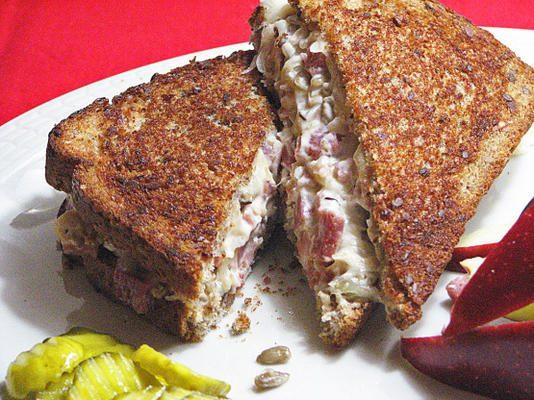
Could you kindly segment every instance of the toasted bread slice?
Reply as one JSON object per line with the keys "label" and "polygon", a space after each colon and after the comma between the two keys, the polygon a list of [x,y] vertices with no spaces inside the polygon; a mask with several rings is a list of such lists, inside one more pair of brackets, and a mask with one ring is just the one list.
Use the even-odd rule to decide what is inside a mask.
{"label": "toasted bread slice", "polygon": [[[252,52],[238,52],[227,58],[220,57],[202,62],[194,62],[163,75],[156,74],[149,83],[130,88],[109,103],[107,99],[100,99],[61,122],[50,132],[47,151],[46,178],[51,185],[70,194],[74,209],[62,214],[58,231],[64,252],[83,259],[92,282],[106,292],[185,340],[199,340],[227,307],[248,272],[256,250],[262,242],[266,223],[274,210],[272,196],[276,191],[279,145],[276,137],[275,116],[254,72],[246,72],[252,58]],[[139,296],[148,299],[138,308]],[[80,233],[77,238],[69,234],[69,230]],[[107,273],[95,273],[100,268]]]}
{"label": "toasted bread slice", "polygon": [[[296,154],[284,163],[288,227],[296,231],[297,251],[316,293],[322,314],[323,338],[336,346],[344,345],[360,328],[373,301],[385,303],[389,321],[399,329],[405,329],[421,317],[421,306],[432,292],[468,220],[472,217],[481,198],[504,167],[513,151],[534,120],[534,71],[489,33],[433,0],[353,0],[291,0],[291,6],[282,1],[267,0],[255,12],[250,21],[254,31],[252,40],[258,52],[256,65],[265,75],[265,83],[280,96],[280,115],[289,130],[285,154]],[[368,213],[356,226],[366,225],[379,267],[369,258],[350,263],[335,256],[344,246],[344,228],[351,226],[348,208],[353,200]],[[333,187],[318,168],[321,157],[336,161],[319,166],[330,170],[335,182],[341,182],[338,162],[348,163],[348,150],[353,151],[352,164],[342,166],[354,178],[341,183],[345,191],[337,200],[343,210],[338,212],[331,206],[330,222],[339,217],[344,221],[324,223],[321,219],[320,192]],[[338,241],[328,244],[329,258],[317,250],[324,241],[319,234],[305,240],[312,245],[298,244],[309,229],[299,231],[299,218],[312,221],[309,226],[333,230]],[[346,277],[358,276],[358,285],[377,289],[367,294],[347,287],[349,280],[340,277],[352,270],[359,270]],[[301,213],[303,186],[299,166],[310,180],[306,213]],[[321,97],[322,109],[313,109],[316,94]],[[356,141],[347,139],[349,133]]]}

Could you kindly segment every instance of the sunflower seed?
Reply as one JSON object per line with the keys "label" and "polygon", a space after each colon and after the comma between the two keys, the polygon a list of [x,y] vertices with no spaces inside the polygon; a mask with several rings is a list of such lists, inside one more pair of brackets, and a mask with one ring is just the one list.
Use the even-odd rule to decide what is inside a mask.
{"label": "sunflower seed", "polygon": [[422,176],[427,176],[429,174],[429,170],[425,167],[421,167],[423,168],[419,169],[418,173]]}
{"label": "sunflower seed", "polygon": [[281,372],[268,368],[261,374],[255,377],[254,381],[256,386],[260,389],[267,389],[277,387],[287,382],[289,378],[289,374]]}
{"label": "sunflower seed", "polygon": [[474,33],[472,29],[469,25],[466,25],[464,28],[464,30],[465,34],[469,37],[473,37]]}
{"label": "sunflower seed", "polygon": [[268,365],[276,364],[285,363],[291,358],[291,353],[288,347],[284,346],[276,346],[265,350],[257,357],[256,361],[261,364]]}
{"label": "sunflower seed", "polygon": [[393,206],[396,207],[401,207],[403,205],[403,201],[402,198],[399,197],[395,198],[392,202]]}
{"label": "sunflower seed", "polygon": [[513,97],[508,94],[504,94],[503,97],[506,102],[507,106],[513,111],[517,111],[517,107],[513,98]]}
{"label": "sunflower seed", "polygon": [[401,27],[403,23],[403,19],[400,17],[396,17],[395,15],[392,20],[395,26],[400,27]]}

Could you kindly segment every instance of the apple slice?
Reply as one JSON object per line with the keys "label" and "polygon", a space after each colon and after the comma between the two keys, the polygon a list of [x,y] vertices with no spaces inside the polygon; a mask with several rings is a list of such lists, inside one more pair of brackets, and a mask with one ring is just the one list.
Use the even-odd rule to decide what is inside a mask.
{"label": "apple slice", "polygon": [[510,221],[505,223],[496,224],[478,229],[469,233],[463,234],[453,252],[451,260],[446,267],[447,270],[455,272],[465,272],[465,269],[459,263],[464,260],[475,257],[486,257],[494,246],[501,240],[513,224],[514,221]]}
{"label": "apple slice", "polygon": [[494,399],[519,400],[534,400],[534,321],[530,322],[514,323],[481,327],[460,335],[449,337],[439,336],[401,339],[401,354],[410,364],[423,373],[430,376],[439,381],[458,388],[490,397]]}
{"label": "apple slice", "polygon": [[[460,262],[460,265],[467,273],[456,278],[446,285],[446,289],[452,300],[456,300],[472,275],[478,270],[484,259],[479,257],[467,259]],[[516,321],[523,321],[534,320],[534,302],[524,307],[504,316],[507,318]]]}
{"label": "apple slice", "polygon": [[513,312],[506,315],[506,318],[516,321],[529,321],[534,320],[534,303],[532,303],[528,305]]}
{"label": "apple slice", "polygon": [[485,260],[475,274],[470,279],[453,305],[450,322],[442,334],[446,336],[462,333],[528,305],[534,302],[534,204],[532,200],[517,221],[499,243],[490,251]]}
{"label": "apple slice", "polygon": [[466,272],[465,268],[461,264],[462,261],[473,258],[478,257],[486,257],[490,252],[498,243],[490,243],[486,244],[462,247],[457,247],[453,250],[453,254],[451,259],[446,268],[448,270],[454,272]]}

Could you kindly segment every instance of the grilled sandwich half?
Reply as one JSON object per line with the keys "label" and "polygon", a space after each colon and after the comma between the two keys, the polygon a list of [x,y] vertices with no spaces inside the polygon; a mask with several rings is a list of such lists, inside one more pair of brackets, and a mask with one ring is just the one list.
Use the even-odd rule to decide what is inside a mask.
{"label": "grilled sandwich half", "polygon": [[269,219],[273,216],[281,146],[277,137],[276,116],[260,85],[258,72],[247,71],[253,56],[252,52],[237,52],[229,57],[191,63],[163,75],[156,74],[149,83],[133,87],[109,101],[102,98],[60,122],[49,134],[46,163],[46,179],[54,187],[69,194],[57,220],[57,232],[61,249],[69,263],[82,263],[92,285],[112,298],[127,305],[165,330],[187,341],[199,341],[230,305],[250,270],[256,252],[265,239]]}
{"label": "grilled sandwich half", "polygon": [[421,317],[421,307],[432,292],[468,220],[472,217],[481,198],[504,167],[512,152],[534,120],[534,71],[490,34],[434,0],[292,0],[264,0],[251,17],[252,41],[257,51],[255,65],[264,75],[265,84],[279,97],[279,116],[283,122],[282,185],[285,191],[286,227],[296,246],[296,252],[315,294],[321,318],[321,338],[335,346],[343,346],[355,336],[376,303],[384,303],[390,323],[400,329],[407,328]]}

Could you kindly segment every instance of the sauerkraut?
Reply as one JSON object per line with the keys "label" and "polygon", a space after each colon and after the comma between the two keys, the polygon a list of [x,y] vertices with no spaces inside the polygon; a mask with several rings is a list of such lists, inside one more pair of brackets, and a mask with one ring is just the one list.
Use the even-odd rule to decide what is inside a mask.
{"label": "sauerkraut", "polygon": [[255,66],[265,77],[265,83],[278,94],[280,102],[279,115],[285,125],[280,137],[284,147],[282,153],[282,184],[285,189],[286,205],[286,227],[296,245],[298,257],[307,275],[310,286],[321,296],[332,293],[350,301],[379,300],[376,285],[381,270],[368,233],[368,205],[362,189],[363,170],[354,160],[359,145],[357,137],[349,133],[350,117],[344,110],[344,93],[329,59],[328,45],[318,30],[307,27],[292,8],[284,1],[263,1],[264,21],[252,38],[257,51]]}

